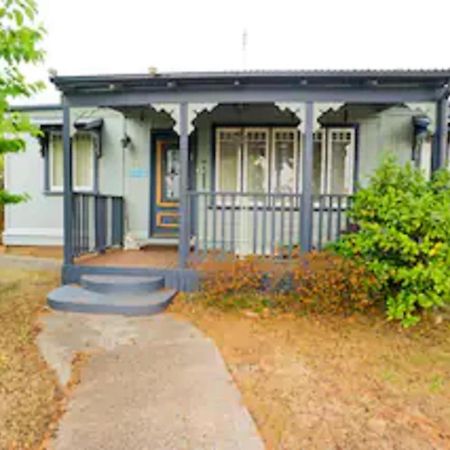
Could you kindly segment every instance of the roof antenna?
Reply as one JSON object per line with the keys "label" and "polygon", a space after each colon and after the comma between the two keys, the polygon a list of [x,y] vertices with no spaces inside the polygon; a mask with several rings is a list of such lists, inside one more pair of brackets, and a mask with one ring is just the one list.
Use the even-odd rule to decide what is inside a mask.
{"label": "roof antenna", "polygon": [[242,69],[245,70],[246,70],[247,66],[247,49],[248,35],[247,30],[245,27],[242,34]]}

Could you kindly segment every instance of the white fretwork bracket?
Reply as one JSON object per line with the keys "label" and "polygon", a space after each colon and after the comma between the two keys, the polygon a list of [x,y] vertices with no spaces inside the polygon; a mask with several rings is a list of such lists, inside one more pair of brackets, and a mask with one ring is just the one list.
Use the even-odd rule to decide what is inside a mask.
{"label": "white fretwork bracket", "polygon": [[436,104],[431,102],[423,103],[405,103],[406,106],[413,112],[427,116],[430,120],[430,124],[427,130],[432,134],[434,134],[436,127],[436,115],[437,111],[436,108]]}
{"label": "white fretwork bracket", "polygon": [[330,111],[336,112],[346,103],[340,102],[334,102],[332,103],[314,103],[314,112],[313,123],[314,131],[316,131],[320,128],[320,124],[319,120],[322,116],[323,115]]}
{"label": "white fretwork bracket", "polygon": [[179,134],[180,130],[179,128],[180,106],[178,103],[157,103],[153,104],[152,102],[152,107],[158,112],[164,112],[170,116],[174,122],[174,126],[173,127],[175,131]]}
{"label": "white fretwork bracket", "polygon": [[219,104],[217,103],[188,103],[188,132],[189,134],[193,131],[194,127],[193,123],[197,116],[203,112],[206,111],[206,112],[210,112]]}
{"label": "white fretwork bracket", "polygon": [[304,128],[305,116],[304,118],[305,105],[304,103],[288,102],[275,102],[275,106],[282,112],[290,112],[296,115],[300,120],[298,128],[303,134]]}
{"label": "white fretwork bracket", "polygon": [[[158,112],[164,112],[170,116],[174,122],[174,126],[173,127],[175,132],[180,133],[180,105],[177,103],[156,103],[151,106]],[[190,134],[193,130],[194,127],[193,122],[199,113],[206,111],[211,112],[217,105],[217,103],[188,103],[188,133]]]}
{"label": "white fretwork bracket", "polygon": [[[276,102],[275,105],[282,111],[289,111],[295,114],[300,120],[298,128],[303,134],[304,130],[304,119],[305,103]],[[323,114],[331,110],[336,111],[344,105],[344,103],[339,103],[336,102],[332,103],[314,103],[314,109],[313,126],[315,131],[320,128],[320,124],[318,120]]]}

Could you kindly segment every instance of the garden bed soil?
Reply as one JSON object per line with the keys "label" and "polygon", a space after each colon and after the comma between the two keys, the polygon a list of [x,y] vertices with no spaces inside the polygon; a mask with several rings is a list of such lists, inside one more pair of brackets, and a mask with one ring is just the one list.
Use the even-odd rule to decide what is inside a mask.
{"label": "garden bed soil", "polygon": [[45,307],[47,293],[59,284],[59,275],[54,272],[40,272],[2,267],[0,278],[0,441],[0,448],[7,449],[45,448],[46,442],[53,426],[61,413],[63,394],[58,384],[55,373],[46,365],[35,343],[35,337],[39,331],[38,316]]}
{"label": "garden bed soil", "polygon": [[216,342],[269,449],[394,449],[425,450],[450,448],[450,330],[448,321],[435,328],[431,322],[409,330],[385,322],[383,317],[354,316],[350,317],[318,316],[261,315],[251,312],[224,312],[185,300],[181,297],[171,308],[172,313],[184,320],[191,321]]}

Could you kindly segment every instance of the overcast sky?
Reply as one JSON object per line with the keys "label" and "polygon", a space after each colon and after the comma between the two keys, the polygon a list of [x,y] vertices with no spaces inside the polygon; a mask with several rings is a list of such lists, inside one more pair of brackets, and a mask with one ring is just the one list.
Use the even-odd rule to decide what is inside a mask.
{"label": "overcast sky", "polygon": [[[422,2],[406,0],[272,0],[267,2],[260,0],[123,0],[38,0],[40,17],[48,32],[44,45],[47,53],[45,65],[27,71],[32,77],[48,80],[48,68],[56,69],[59,74],[142,73],[152,66],[161,71],[258,69],[301,69],[450,68],[450,0],[429,0]],[[58,94],[50,88],[32,101],[48,103],[58,101]],[[245,29],[247,33],[246,58],[243,53],[243,35]]]}

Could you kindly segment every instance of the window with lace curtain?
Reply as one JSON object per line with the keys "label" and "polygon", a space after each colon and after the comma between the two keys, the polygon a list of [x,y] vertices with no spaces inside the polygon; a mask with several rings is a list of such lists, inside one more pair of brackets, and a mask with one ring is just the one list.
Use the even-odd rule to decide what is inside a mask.
{"label": "window with lace curtain", "polygon": [[[220,192],[283,193],[301,192],[301,148],[298,129],[290,127],[266,128],[258,128],[254,127],[242,128],[221,127],[216,129],[216,190]],[[327,194],[351,194],[353,190],[355,151],[355,129],[348,127],[325,127],[314,133],[312,187],[314,195]]]}
{"label": "window with lace curtain", "polygon": [[344,195],[353,193],[354,185],[355,139],[355,130],[352,128],[329,127],[322,129],[314,134],[313,186],[313,195],[326,194],[333,194]]}
{"label": "window with lace curtain", "polygon": [[[74,191],[92,191],[94,188],[94,145],[92,136],[88,133],[76,133],[72,140],[73,176]],[[48,149],[49,153],[49,189],[53,192],[63,192],[63,143],[61,133],[51,133],[49,137],[49,145]]]}

